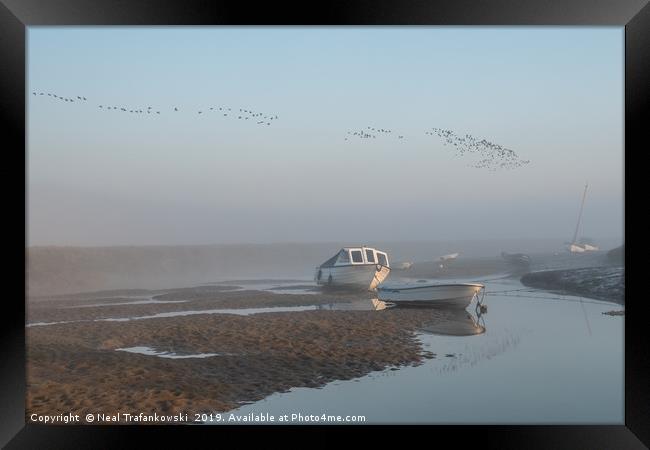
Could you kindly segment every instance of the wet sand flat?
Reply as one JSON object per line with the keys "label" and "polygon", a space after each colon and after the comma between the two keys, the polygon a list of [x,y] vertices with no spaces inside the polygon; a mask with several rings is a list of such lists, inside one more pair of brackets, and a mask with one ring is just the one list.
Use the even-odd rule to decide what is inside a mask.
{"label": "wet sand flat", "polygon": [[[84,321],[26,328],[27,350],[27,414],[39,414],[116,412],[200,413],[232,410],[244,403],[259,400],[275,392],[283,392],[295,387],[319,387],[331,381],[356,378],[386,368],[420,364],[433,354],[424,350],[416,337],[417,328],[448,319],[444,310],[389,309],[381,311],[316,310],[312,311],[267,313],[245,316],[226,314],[206,314],[120,322]],[[319,304],[343,300],[336,295],[284,295],[252,291],[211,293],[204,292],[205,296],[195,296],[192,307],[185,304],[120,305],[112,307],[65,308],[65,314],[75,313],[86,318],[106,315],[107,311],[121,315],[142,309],[178,308],[195,309],[198,303],[225,306],[294,305],[308,301]],[[154,351],[193,355],[208,353],[218,356],[174,359],[116,350],[133,347],[148,347]],[[49,302],[47,307],[41,306],[30,312],[39,320],[70,319],[59,315],[56,303]],[[184,296],[189,292],[176,292],[169,300]]]}
{"label": "wet sand flat", "polygon": [[[366,298],[370,298],[368,293],[349,293],[333,292],[320,295],[306,294],[293,294],[289,295],[263,291],[249,290],[240,290],[233,286],[200,286],[202,287],[177,289],[166,291],[152,291],[147,295],[140,291],[137,296],[118,295],[114,297],[107,296],[93,297],[89,295],[70,297],[66,296],[49,298],[44,297],[29,301],[27,305],[27,323],[69,321],[98,320],[110,318],[126,318],[192,310],[205,310],[223,308],[289,307],[344,302]],[[152,302],[143,302],[143,298],[150,298]]]}

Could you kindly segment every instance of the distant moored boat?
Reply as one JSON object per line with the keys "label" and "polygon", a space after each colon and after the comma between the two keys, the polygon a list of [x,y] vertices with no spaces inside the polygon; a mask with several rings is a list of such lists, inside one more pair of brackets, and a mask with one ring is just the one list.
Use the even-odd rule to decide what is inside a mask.
{"label": "distant moored boat", "polygon": [[515,253],[509,254],[511,253],[502,252],[501,255],[504,260],[509,264],[525,266],[530,265],[531,260],[529,256],[525,254],[521,253]]}
{"label": "distant moored boat", "polygon": [[571,253],[583,253],[591,251],[595,251],[599,250],[599,247],[588,243],[578,243],[577,238],[585,201],[588,187],[586,183],[579,212],[578,220],[572,241],[568,245],[567,250]]}
{"label": "distant moored boat", "polygon": [[439,259],[444,262],[454,260],[459,256],[459,253],[451,253],[453,254],[449,254],[441,256]]}

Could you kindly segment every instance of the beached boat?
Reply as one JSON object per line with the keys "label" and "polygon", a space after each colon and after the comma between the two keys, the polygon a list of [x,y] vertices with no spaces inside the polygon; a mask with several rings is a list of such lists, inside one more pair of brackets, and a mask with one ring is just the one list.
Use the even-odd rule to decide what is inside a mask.
{"label": "beached boat", "polygon": [[411,262],[396,262],[398,263],[393,263],[391,267],[394,270],[406,270],[410,269],[413,265],[415,263]]}
{"label": "beached boat", "polygon": [[442,269],[444,269],[446,265],[447,265],[458,258],[459,254],[460,253],[454,253],[445,255],[439,257],[439,262],[440,260],[439,267]]}
{"label": "beached boat", "polygon": [[599,247],[594,245],[588,244],[582,244],[584,243],[579,244],[573,243],[574,244],[569,244],[568,249],[569,252],[574,253],[583,253],[591,251],[598,251]]}
{"label": "beached boat", "polygon": [[504,260],[508,263],[513,265],[526,266],[530,265],[531,260],[529,256],[525,254],[521,253],[517,253],[509,254],[511,253],[502,252],[501,255]]}
{"label": "beached boat", "polygon": [[423,283],[418,282],[414,283],[409,283],[380,286],[377,291],[379,300],[388,301],[397,305],[410,306],[436,306],[454,308],[466,308],[471,302],[476,297],[482,292],[484,293],[484,285],[479,283],[435,283],[427,282]]}
{"label": "beached boat", "polygon": [[450,254],[444,255],[439,258],[441,262],[446,262],[454,260],[459,256],[459,253],[454,253]]}
{"label": "beached boat", "polygon": [[344,247],[335,255],[316,268],[315,280],[319,286],[360,290],[374,290],[386,279],[390,272],[390,268],[387,253],[369,247],[362,246],[358,247]]}

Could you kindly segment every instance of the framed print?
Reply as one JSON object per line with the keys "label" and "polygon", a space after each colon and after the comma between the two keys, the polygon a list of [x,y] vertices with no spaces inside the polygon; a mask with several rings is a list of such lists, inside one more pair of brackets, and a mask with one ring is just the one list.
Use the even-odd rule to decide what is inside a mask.
{"label": "framed print", "polygon": [[24,197],[14,204],[25,239],[23,296],[10,295],[13,314],[4,329],[6,347],[2,443],[9,448],[76,445],[113,447],[138,435],[163,437],[293,429],[387,432],[395,429],[432,430],[452,439],[481,439],[498,448],[643,448],[648,445],[647,349],[644,345],[642,297],[629,295],[630,259],[630,168],[641,147],[647,101],[649,8],[645,2],[437,2],[425,3],[354,2],[324,5],[311,12],[267,5],[255,10],[230,3],[17,2],[2,4],[3,113],[14,184],[24,183]]}

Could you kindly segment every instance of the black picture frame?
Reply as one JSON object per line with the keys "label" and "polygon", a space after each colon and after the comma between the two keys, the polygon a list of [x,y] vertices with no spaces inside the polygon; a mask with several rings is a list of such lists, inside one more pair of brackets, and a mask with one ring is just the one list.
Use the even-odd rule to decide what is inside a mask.
{"label": "black picture frame", "polygon": [[[8,171],[18,178],[3,177],[5,191],[15,195],[9,222],[18,229],[11,237],[16,252],[6,276],[16,291],[5,298],[5,322],[2,328],[2,373],[0,412],[0,443],[7,448],[63,448],[86,447],[98,448],[131,447],[135,438],[164,439],[168,445],[191,436],[219,433],[217,445],[229,445],[230,434],[246,435],[251,427],[180,427],[42,426],[25,424],[25,310],[19,292],[25,297],[25,270],[18,268],[19,255],[27,256],[17,236],[26,236],[26,196],[18,200],[16,185],[21,182],[26,186],[25,81],[26,27],[40,25],[562,25],[608,25],[625,27],[625,212],[625,235],[630,235],[629,198],[633,155],[643,151],[650,75],[650,7],[647,0],[504,0],[372,1],[354,0],[295,5],[277,3],[253,4],[230,1],[211,2],[198,0],[178,2],[147,0],[0,0],[0,111],[6,155],[12,159]],[[625,426],[432,426],[436,441],[446,439],[489,447],[508,448],[614,448],[619,449],[646,448],[650,442],[650,361],[644,324],[645,308],[642,297],[631,298],[635,283],[628,244],[626,252],[625,377]],[[371,427],[375,437],[395,433],[393,427],[363,426],[355,429]],[[255,426],[256,431],[282,432],[282,427]],[[343,428],[326,426],[326,433]]]}

